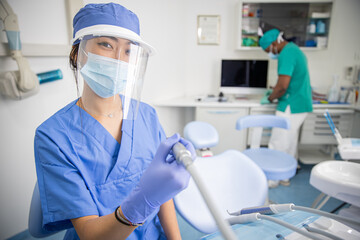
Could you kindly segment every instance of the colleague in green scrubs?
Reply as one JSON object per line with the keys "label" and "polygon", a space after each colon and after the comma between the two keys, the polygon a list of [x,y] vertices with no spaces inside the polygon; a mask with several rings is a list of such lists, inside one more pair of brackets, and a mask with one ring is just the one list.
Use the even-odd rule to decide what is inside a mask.
{"label": "colleague in green scrubs", "polygon": [[[313,108],[312,103],[312,97],[309,73],[308,68],[307,59],[305,55],[296,44],[287,41],[283,39],[282,34],[278,29],[271,29],[264,34],[260,39],[259,43],[263,50],[268,53],[270,59],[278,59],[278,80],[271,93],[268,97],[269,103],[277,99],[278,101],[276,115],[286,117],[290,119],[291,129],[287,130],[277,128],[273,128],[269,144],[269,148],[285,152],[297,158],[297,149],[299,130],[305,119],[308,112],[312,112]],[[288,179],[279,182],[285,185],[290,185]],[[278,182],[268,183],[272,187],[278,186]]]}

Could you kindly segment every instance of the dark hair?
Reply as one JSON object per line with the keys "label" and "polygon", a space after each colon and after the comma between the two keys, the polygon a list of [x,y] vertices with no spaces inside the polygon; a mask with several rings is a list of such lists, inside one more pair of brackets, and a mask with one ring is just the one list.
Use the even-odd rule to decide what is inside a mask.
{"label": "dark hair", "polygon": [[78,65],[77,67],[78,52],[80,43],[73,45],[69,55],[69,59],[70,67],[73,71],[77,88],[77,93],[79,97],[80,95],[79,86],[77,77]]}
{"label": "dark hair", "polygon": [[[80,96],[79,86],[77,76],[77,72],[78,70],[77,63],[79,44],[80,43],[73,45],[69,55],[69,59],[70,67],[73,71],[75,79],[77,90],[77,95]],[[82,104],[81,97],[79,100],[80,107],[79,110],[81,128],[82,134],[83,132],[82,116],[80,108]],[[81,135],[84,137],[84,134]]]}
{"label": "dark hair", "polygon": [[77,71],[77,59],[78,55],[79,43],[74,45],[73,44],[69,57],[70,68],[75,72]]}

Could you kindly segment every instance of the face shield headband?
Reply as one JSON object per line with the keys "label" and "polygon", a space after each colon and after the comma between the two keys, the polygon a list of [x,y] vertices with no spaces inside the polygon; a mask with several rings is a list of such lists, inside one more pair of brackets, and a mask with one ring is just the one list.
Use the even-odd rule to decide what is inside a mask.
{"label": "face shield headband", "polygon": [[149,54],[145,49],[132,41],[118,37],[108,36],[93,36],[89,35],[81,39],[78,52],[77,64],[78,68],[77,75],[78,81],[82,86],[82,90],[81,101],[85,110],[91,114],[113,117],[121,115],[123,119],[135,119],[137,115],[146,67]]}

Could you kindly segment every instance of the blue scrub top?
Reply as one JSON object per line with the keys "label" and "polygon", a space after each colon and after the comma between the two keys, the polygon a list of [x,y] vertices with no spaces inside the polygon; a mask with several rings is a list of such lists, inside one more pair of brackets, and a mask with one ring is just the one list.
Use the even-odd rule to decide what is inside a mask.
{"label": "blue scrub top", "polygon": [[[97,215],[101,216],[113,213],[135,186],[153,158],[159,145],[166,137],[154,109],[145,103],[140,103],[139,110],[136,120],[123,120],[121,145],[117,142],[109,132],[95,119],[77,105],[75,100],[56,113],[38,127],[36,131],[34,145],[37,176],[43,213],[43,227],[49,230],[61,230],[70,228],[67,232],[64,239],[79,239],[70,219],[91,215]],[[135,229],[128,239],[165,239],[156,211],[148,219],[144,225]]]}

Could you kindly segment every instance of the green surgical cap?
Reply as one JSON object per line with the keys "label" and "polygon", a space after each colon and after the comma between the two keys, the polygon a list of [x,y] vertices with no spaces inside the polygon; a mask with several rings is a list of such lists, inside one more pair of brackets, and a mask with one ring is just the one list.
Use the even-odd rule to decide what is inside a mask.
{"label": "green surgical cap", "polygon": [[278,39],[277,38],[280,33],[281,32],[277,29],[272,29],[268,31],[260,38],[259,43],[259,44],[264,50],[270,46],[272,42],[273,42]]}

